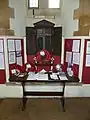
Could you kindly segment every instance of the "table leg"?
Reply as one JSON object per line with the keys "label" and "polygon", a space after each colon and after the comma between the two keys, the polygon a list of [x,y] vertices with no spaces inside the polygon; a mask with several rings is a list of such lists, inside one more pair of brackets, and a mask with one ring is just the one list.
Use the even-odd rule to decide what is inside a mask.
{"label": "table leg", "polygon": [[61,99],[62,109],[63,107],[63,112],[65,112],[65,100],[63,96]]}
{"label": "table leg", "polygon": [[22,104],[22,111],[24,111],[26,106],[27,99],[25,95],[25,82],[22,82],[23,93]]}
{"label": "table leg", "polygon": [[63,112],[65,112],[65,100],[64,96],[65,86],[65,82],[61,84],[63,84],[63,91],[62,92],[63,94],[61,98],[61,101]]}
{"label": "table leg", "polygon": [[22,107],[22,111],[24,111],[26,106],[27,98],[25,97],[22,98],[22,104],[23,102]]}

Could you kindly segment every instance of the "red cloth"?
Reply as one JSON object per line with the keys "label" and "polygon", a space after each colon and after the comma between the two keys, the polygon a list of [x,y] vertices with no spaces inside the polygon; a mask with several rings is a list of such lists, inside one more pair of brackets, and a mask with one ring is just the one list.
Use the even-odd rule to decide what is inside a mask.
{"label": "red cloth", "polygon": [[45,53],[45,58],[46,60],[50,60],[52,56],[47,50],[44,49],[42,50],[41,51],[37,53],[35,57],[37,58],[37,61],[42,61],[42,59],[40,53],[42,51],[46,52]]}
{"label": "red cloth", "polygon": [[10,76],[12,74],[11,71],[11,70],[16,69],[17,69],[21,72],[26,72],[25,66],[21,66],[17,64],[11,64],[10,66],[9,64],[10,72]]}
{"label": "red cloth", "polygon": [[[43,62],[48,61],[46,62],[51,62],[52,54],[46,50],[44,49],[40,51],[34,56],[36,57],[36,61],[40,63],[41,65],[38,65],[37,68],[38,70],[36,71],[39,71],[43,69],[47,70],[45,71],[50,71],[51,66],[47,64],[46,65],[42,65],[44,64]],[[45,53],[45,58],[43,60],[42,57],[40,54],[41,51],[44,51]],[[44,60],[45,60],[46,61],[44,61]]]}

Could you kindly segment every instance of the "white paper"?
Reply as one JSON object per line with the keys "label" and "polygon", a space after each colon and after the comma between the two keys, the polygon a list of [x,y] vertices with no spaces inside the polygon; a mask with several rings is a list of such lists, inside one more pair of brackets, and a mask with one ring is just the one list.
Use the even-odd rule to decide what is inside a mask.
{"label": "white paper", "polygon": [[15,40],[16,47],[16,51],[22,50],[21,49],[21,40]]}
{"label": "white paper", "polygon": [[36,79],[39,80],[48,80],[48,74],[37,73],[36,75]]}
{"label": "white paper", "polygon": [[67,75],[59,75],[60,80],[68,80],[66,76]]}
{"label": "white paper", "polygon": [[80,53],[73,53],[73,64],[79,64],[80,58]]}
{"label": "white paper", "polygon": [[53,73],[50,75],[51,79],[57,80],[58,78],[56,73]]}
{"label": "white paper", "polygon": [[28,75],[27,80],[36,80],[36,76],[34,72],[29,72],[29,77]]}
{"label": "white paper", "polygon": [[73,44],[72,51],[77,52],[79,52],[80,42],[80,40],[73,40]]}
{"label": "white paper", "polygon": [[90,67],[90,55],[86,55],[86,66],[89,67]]}
{"label": "white paper", "polygon": [[4,63],[4,57],[3,53],[0,53],[0,69],[4,69],[5,68]]}
{"label": "white paper", "polygon": [[36,74],[31,72],[30,74],[29,72],[29,75],[27,79],[28,80],[48,80],[48,74],[44,74],[38,73]]}
{"label": "white paper", "polygon": [[11,51],[15,51],[15,45],[14,40],[8,40],[8,50]]}
{"label": "white paper", "polygon": [[17,64],[22,66],[22,57],[17,57]]}
{"label": "white paper", "polygon": [[11,71],[13,75],[14,74],[16,73],[16,69],[12,69]]}
{"label": "white paper", "polygon": [[86,53],[89,54],[90,54],[90,41],[87,41]]}
{"label": "white paper", "polygon": [[71,63],[72,56],[72,52],[66,52],[66,62]]}
{"label": "white paper", "polygon": [[26,67],[27,68],[31,68],[31,64],[27,64]]}
{"label": "white paper", "polygon": [[16,63],[15,56],[15,52],[9,52],[9,64],[11,64]]}
{"label": "white paper", "polygon": [[3,46],[4,48],[3,44],[3,40],[0,40],[0,52],[3,52]]}

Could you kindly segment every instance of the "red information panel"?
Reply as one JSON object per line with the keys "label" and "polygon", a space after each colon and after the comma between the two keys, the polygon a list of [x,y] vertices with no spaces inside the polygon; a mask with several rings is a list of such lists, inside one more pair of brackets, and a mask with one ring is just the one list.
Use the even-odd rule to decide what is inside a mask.
{"label": "red information panel", "polygon": [[[72,39],[65,39],[65,45],[64,43],[65,47],[64,58],[64,63],[63,70],[66,71],[67,69],[68,64],[67,59],[66,55],[67,57],[67,53],[71,54],[71,63],[73,64],[72,68],[73,72],[76,77],[78,76],[79,68],[78,58],[77,61],[76,61],[75,60],[75,56],[78,55],[79,55],[80,58],[80,53],[81,40],[79,39],[73,39],[75,38]],[[74,46],[75,47],[77,48],[78,47],[79,51],[78,49],[78,53],[76,49],[76,53],[73,49],[73,45],[75,42],[76,41],[80,40],[78,41],[80,41],[79,43],[79,47],[77,46],[77,42],[76,43]],[[76,63],[74,62],[78,62]],[[75,45],[76,45],[76,46],[75,46]]]}
{"label": "red information panel", "polygon": [[4,70],[0,70],[0,84],[4,84],[6,81],[5,68]]}
{"label": "red information panel", "polygon": [[2,39],[0,39],[0,84],[4,84],[6,80],[5,69],[5,65],[4,52],[4,40]]}
{"label": "red information panel", "polygon": [[14,39],[12,38],[7,40],[8,54],[9,68],[10,73],[11,73],[11,69],[15,69],[15,68],[19,69],[20,68],[21,70],[24,65],[24,40],[22,39],[18,39],[20,38]]}
{"label": "red information panel", "polygon": [[[83,67],[82,80],[84,84],[90,84],[90,66],[88,56],[90,56],[90,53],[87,53],[87,46],[88,48],[87,44],[90,40],[90,39],[86,39],[85,42],[84,50],[84,54]],[[87,60],[88,58],[88,63],[86,62]]]}
{"label": "red information panel", "polygon": [[72,51],[72,47],[73,41],[72,39],[65,39],[64,48],[64,52],[65,50],[64,55],[64,60],[63,71],[66,72],[68,63],[66,61],[66,51],[70,51],[68,52]]}

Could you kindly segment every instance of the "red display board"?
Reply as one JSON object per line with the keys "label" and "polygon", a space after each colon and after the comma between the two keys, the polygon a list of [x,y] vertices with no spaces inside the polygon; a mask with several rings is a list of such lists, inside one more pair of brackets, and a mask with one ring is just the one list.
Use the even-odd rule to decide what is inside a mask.
{"label": "red display board", "polygon": [[0,39],[0,84],[4,84],[6,80],[5,69],[5,61],[4,56],[5,58],[4,53],[4,39]]}
{"label": "red display board", "polygon": [[0,70],[0,84],[4,84],[6,82],[6,78],[5,69],[4,70]]}
{"label": "red display board", "polygon": [[82,80],[84,84],[90,84],[90,66],[87,66],[86,63],[86,56],[90,54],[86,53],[87,47],[87,42],[90,41],[90,39],[86,39],[85,41],[84,48],[84,54],[83,67]]}
{"label": "red display board", "polygon": [[8,62],[9,66],[9,73],[11,73],[11,69],[16,69],[16,68],[20,70],[21,72],[21,69],[24,70],[22,69],[24,65],[24,40],[22,39],[18,39],[20,38],[15,39],[11,38],[12,39],[7,39],[7,43],[8,53],[8,58],[9,64]]}
{"label": "red display board", "polygon": [[[73,55],[72,56],[71,60],[73,65],[72,68],[73,72],[76,77],[78,77],[79,69],[79,64],[77,64],[73,63],[73,59],[74,55],[73,57],[74,53],[76,54],[80,54],[80,52],[81,40],[79,39],[72,38],[74,39],[65,39],[64,48],[65,48],[64,51],[64,63],[63,70],[66,72],[68,64],[68,62],[66,62],[66,53],[69,52]],[[76,41],[80,40],[78,41],[80,41],[79,50],[78,52],[74,52],[73,49],[73,43]]]}

